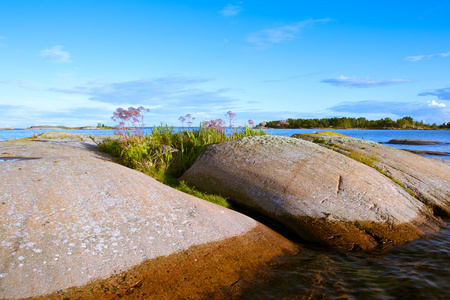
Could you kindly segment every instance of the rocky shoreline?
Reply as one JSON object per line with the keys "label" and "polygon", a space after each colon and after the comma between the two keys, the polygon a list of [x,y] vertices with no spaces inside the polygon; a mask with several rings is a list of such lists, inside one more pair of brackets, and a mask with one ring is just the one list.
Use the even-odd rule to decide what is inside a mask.
{"label": "rocky shoreline", "polygon": [[[16,140],[0,142],[0,173],[5,184],[0,186],[0,225],[1,231],[0,298],[54,299],[145,298],[159,299],[176,298],[202,299],[213,296],[219,299],[231,298],[239,294],[246,280],[250,280],[259,269],[277,256],[303,252],[301,248],[278,233],[247,216],[174,190],[143,174],[114,163],[111,157],[96,150],[103,137],[52,131],[33,140]],[[346,251],[369,250],[404,243],[438,230],[442,223],[441,217],[450,217],[450,164],[375,143],[341,136],[318,137],[305,135],[294,138],[271,136],[253,137],[209,146],[181,178],[207,192],[220,194],[256,213],[262,214],[290,229],[303,239]],[[369,163],[356,158],[355,153],[371,159]]]}

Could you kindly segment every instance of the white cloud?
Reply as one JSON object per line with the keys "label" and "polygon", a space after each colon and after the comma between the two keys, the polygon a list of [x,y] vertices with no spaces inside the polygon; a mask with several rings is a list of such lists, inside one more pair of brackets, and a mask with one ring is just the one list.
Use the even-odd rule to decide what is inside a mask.
{"label": "white cloud", "polygon": [[43,57],[47,60],[54,63],[68,63],[72,62],[70,58],[70,53],[62,50],[64,48],[63,47],[59,45],[51,48],[45,49],[41,51],[39,55]]}
{"label": "white cloud", "polygon": [[445,107],[447,106],[443,103],[438,103],[434,100],[426,102],[428,103],[428,106],[434,106],[441,107]]}
{"label": "white cloud", "polygon": [[446,52],[437,54],[427,55],[409,56],[405,58],[406,61],[417,62],[424,59],[429,59],[437,57],[445,57],[450,56],[450,51]]}
{"label": "white cloud", "polygon": [[294,23],[289,25],[267,29],[262,30],[251,34],[247,37],[246,42],[255,46],[259,48],[264,48],[273,44],[277,44],[285,41],[289,41],[297,38],[300,34],[302,29],[307,26],[312,25],[316,23],[325,23],[330,21],[330,19],[326,18],[324,19],[318,19],[316,20],[310,19]]}
{"label": "white cloud", "polygon": [[219,13],[224,16],[229,17],[235,16],[241,13],[243,10],[242,6],[238,5],[227,4]]}
{"label": "white cloud", "polygon": [[320,82],[331,84],[337,86],[342,86],[354,88],[364,88],[377,87],[405,83],[412,82],[409,80],[401,79],[379,80],[374,80],[368,77],[346,77],[342,75],[340,77],[336,78],[325,79]]}

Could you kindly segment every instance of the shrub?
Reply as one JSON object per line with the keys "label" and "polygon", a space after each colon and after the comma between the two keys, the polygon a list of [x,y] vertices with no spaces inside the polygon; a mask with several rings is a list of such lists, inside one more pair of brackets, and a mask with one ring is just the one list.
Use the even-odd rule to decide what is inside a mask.
{"label": "shrub", "polygon": [[[113,119],[119,121],[118,129],[114,138],[106,138],[99,146],[99,150],[110,154],[116,158],[117,162],[151,176],[161,182],[170,186],[198,197],[218,204],[227,207],[229,206],[228,202],[220,196],[203,194],[192,188],[187,187],[185,183],[178,182],[177,178],[183,174],[195,161],[206,146],[249,136],[266,135],[265,131],[259,130],[246,126],[240,129],[232,128],[230,132],[226,132],[225,122],[220,119],[203,122],[198,129],[193,130],[187,129],[177,133],[172,127],[164,126],[154,127],[150,135],[144,135],[142,130],[143,118],[140,113],[147,110],[142,107],[138,109],[131,108],[127,110],[119,109],[114,113]],[[131,119],[129,125],[133,126],[132,130],[124,126]],[[235,115],[228,113],[231,122]],[[182,122],[188,118],[195,119],[187,115]]]}

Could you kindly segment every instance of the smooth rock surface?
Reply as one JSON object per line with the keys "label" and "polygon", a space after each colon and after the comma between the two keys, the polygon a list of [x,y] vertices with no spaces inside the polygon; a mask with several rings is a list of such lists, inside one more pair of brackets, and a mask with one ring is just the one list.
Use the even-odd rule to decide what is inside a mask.
{"label": "smooth rock surface", "polygon": [[244,206],[279,222],[297,233],[302,238],[338,248],[370,250],[381,244],[399,244],[421,237],[424,233],[438,229],[439,220],[434,217],[430,209],[388,178],[372,168],[357,162],[345,156],[303,140],[277,136],[246,137],[239,140],[208,146],[195,163],[181,178],[196,187],[210,193],[218,193]]}
{"label": "smooth rock surface", "polygon": [[[148,299],[167,299],[182,298],[201,299],[208,295],[221,295],[223,288],[233,286],[258,266],[276,256],[285,253],[293,253],[298,250],[295,245],[278,234],[246,216],[169,188],[143,174],[113,163],[107,155],[94,151],[81,142],[67,141],[60,143],[45,141],[9,141],[0,143],[0,171],[2,182],[0,186],[0,299],[18,299],[30,297],[38,299]],[[29,159],[8,160],[8,157]]]}
{"label": "smooth rock surface", "polygon": [[[388,175],[401,182],[405,187],[409,189],[424,203],[432,207],[438,215],[450,217],[450,169],[448,161],[423,157],[419,155],[395,148],[378,144],[374,142],[348,137],[322,137],[329,145],[334,144],[340,147],[366,154],[375,158],[374,163],[377,168],[384,171]],[[342,151],[338,147],[337,150]]]}

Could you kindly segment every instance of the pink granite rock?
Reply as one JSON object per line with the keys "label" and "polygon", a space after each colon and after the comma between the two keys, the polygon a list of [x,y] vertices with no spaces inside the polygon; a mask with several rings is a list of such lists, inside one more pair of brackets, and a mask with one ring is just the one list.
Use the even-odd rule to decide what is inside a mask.
{"label": "pink granite rock", "polygon": [[40,299],[99,299],[152,297],[156,299],[185,298],[201,299],[207,294],[220,293],[221,288],[228,287],[236,282],[242,272],[250,274],[255,267],[277,255],[298,250],[295,245],[271,230],[246,216],[169,188],[143,174],[114,163],[104,154],[84,149],[82,145],[35,141],[9,141],[0,143],[0,248],[0,299],[17,299],[30,297]]}
{"label": "pink granite rock", "polygon": [[[415,194],[420,201],[433,208],[435,214],[447,217],[450,217],[450,169],[448,160],[428,158],[402,150],[373,142],[349,137],[328,136],[324,136],[319,138],[326,142],[319,145],[330,146],[337,145],[334,149],[345,154],[349,153],[349,150],[364,154],[373,158],[373,162],[374,166],[387,175],[398,181]],[[298,135],[299,138],[308,138],[308,136],[302,135]]]}
{"label": "pink granite rock", "polygon": [[210,193],[220,194],[237,203],[277,221],[298,234],[302,238],[338,248],[370,250],[381,244],[400,244],[420,237],[426,233],[438,229],[439,220],[434,217],[431,210],[390,179],[372,168],[333,151],[302,140],[276,136],[263,136],[261,137],[250,137],[207,147],[194,164],[181,178],[191,185]]}

